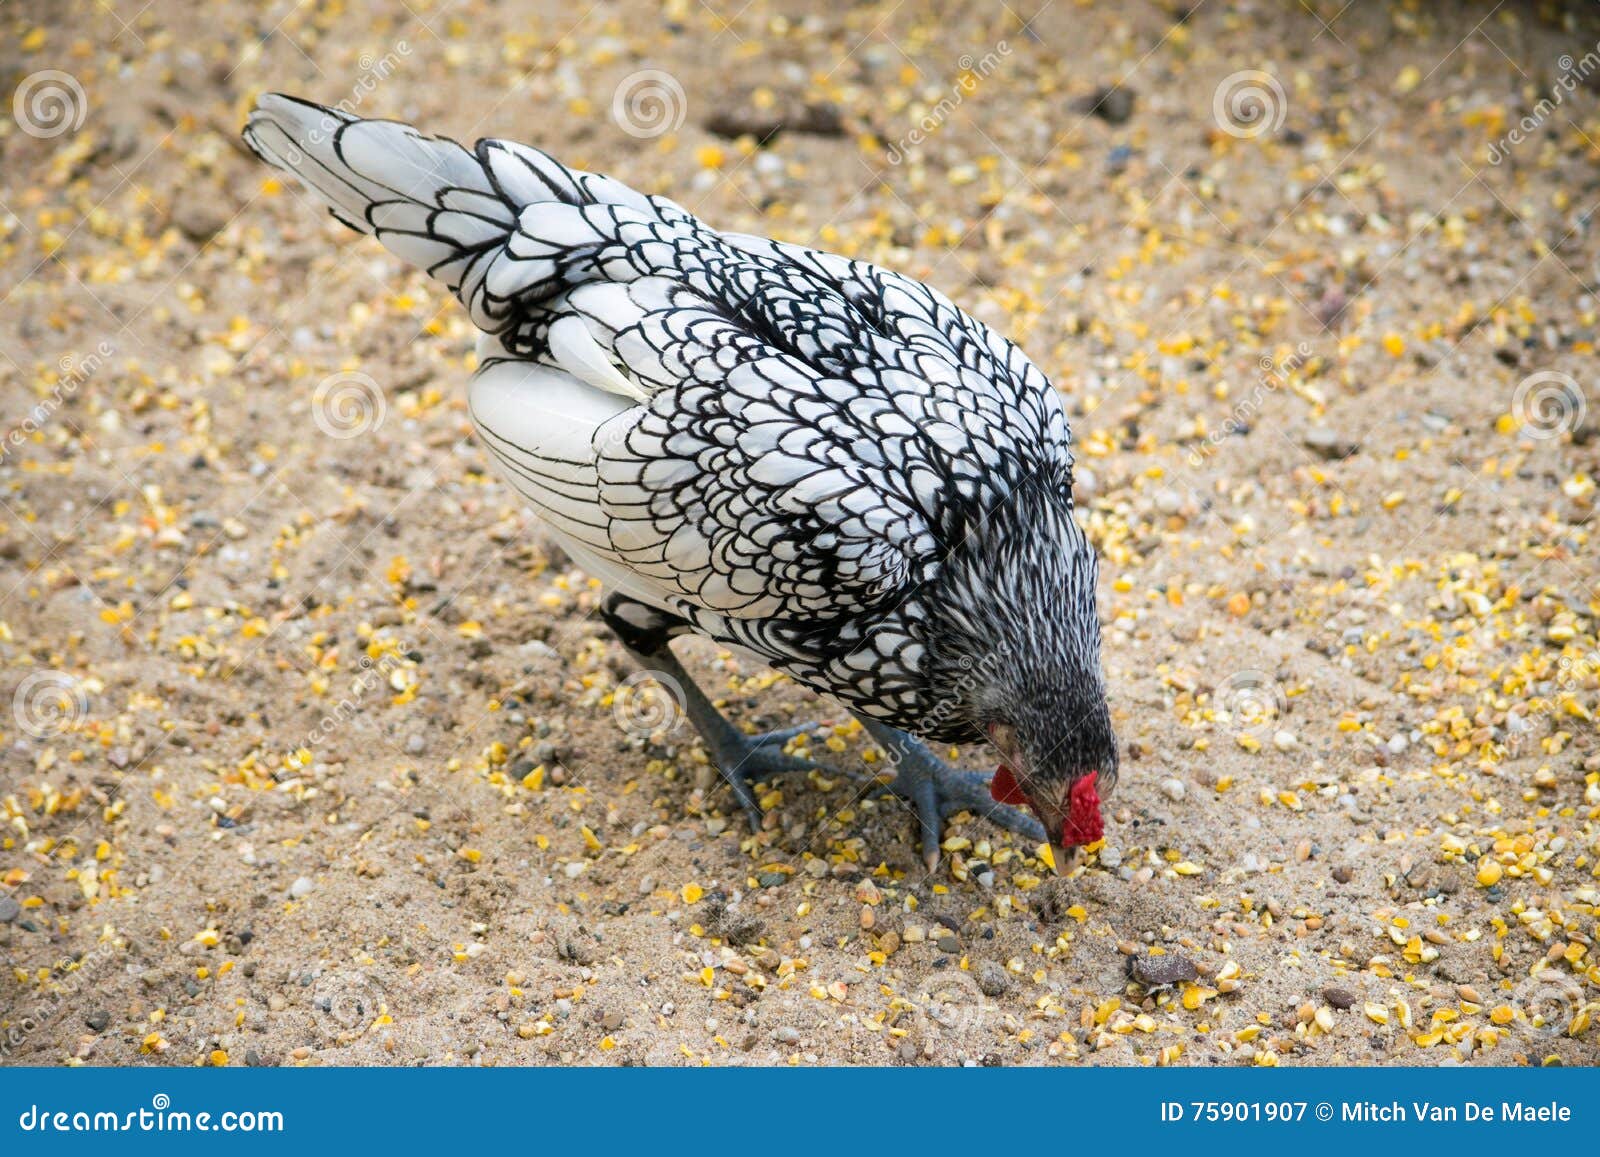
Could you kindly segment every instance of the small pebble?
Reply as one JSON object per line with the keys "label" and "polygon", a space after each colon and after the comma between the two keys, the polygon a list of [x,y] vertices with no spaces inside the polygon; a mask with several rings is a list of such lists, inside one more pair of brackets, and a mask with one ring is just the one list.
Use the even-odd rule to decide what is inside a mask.
{"label": "small pebble", "polygon": [[1122,125],[1131,119],[1137,96],[1132,89],[1120,85],[1116,87],[1103,86],[1075,104],[1076,111],[1093,115],[1112,125]]}
{"label": "small pebble", "polygon": [[1166,797],[1175,802],[1181,802],[1186,797],[1186,787],[1181,780],[1174,778],[1167,778],[1161,782],[1161,790]]}
{"label": "small pebble", "polygon": [[1156,988],[1193,981],[1198,975],[1198,969],[1192,960],[1180,953],[1168,953],[1160,955],[1141,955],[1129,957],[1127,968],[1131,978],[1146,988]]}
{"label": "small pebble", "polygon": [[979,966],[977,973],[977,983],[980,990],[986,996],[997,997],[1008,991],[1011,986],[1011,980],[1004,967],[993,961],[984,961]]}
{"label": "small pebble", "polygon": [[1311,427],[1302,436],[1302,445],[1325,460],[1334,461],[1341,460],[1355,453],[1359,448],[1359,444],[1349,441],[1332,429],[1325,427]]}
{"label": "small pebble", "polygon": [[293,899],[302,899],[307,896],[313,891],[315,886],[314,881],[307,877],[302,876],[294,880],[289,889],[289,896]]}

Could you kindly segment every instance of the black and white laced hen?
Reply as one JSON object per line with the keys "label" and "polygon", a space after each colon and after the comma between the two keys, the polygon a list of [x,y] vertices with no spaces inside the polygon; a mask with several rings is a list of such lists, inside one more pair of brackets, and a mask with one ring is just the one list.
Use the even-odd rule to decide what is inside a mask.
{"label": "black and white laced hen", "polygon": [[[724,720],[671,655],[669,639],[690,630],[748,652],[807,686],[841,699],[888,754],[897,776],[887,787],[916,806],[924,857],[937,858],[943,818],[960,808],[978,811],[1029,837],[1072,848],[1101,837],[1099,794],[1113,788],[1119,762],[1100,671],[1095,554],[1072,516],[1069,426],[1057,391],[1017,347],[925,285],[871,264],[765,238],[715,231],[679,206],[508,141],[484,139],[472,150],[396,122],[365,120],[287,96],[262,97],[243,135],[260,158],[297,176],[341,220],[448,285],[483,333],[469,400],[472,422],[508,481],[534,508],[574,560],[608,589],[603,616],[640,664],[677,682],[687,711],[739,802],[759,826],[755,781],[814,766],[783,752],[791,731],[749,737]],[[1002,762],[994,778],[948,767],[911,736],[943,742],[992,741]]]}

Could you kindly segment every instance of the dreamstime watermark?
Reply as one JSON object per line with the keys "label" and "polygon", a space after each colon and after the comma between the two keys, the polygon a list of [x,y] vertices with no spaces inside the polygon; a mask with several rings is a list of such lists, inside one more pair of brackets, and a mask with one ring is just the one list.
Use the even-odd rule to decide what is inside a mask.
{"label": "dreamstime watermark", "polygon": [[403,667],[406,655],[414,648],[402,645],[395,650],[386,652],[377,660],[363,653],[349,692],[328,712],[306,736],[303,746],[313,748],[331,735],[359,712],[363,700],[379,685],[388,683],[393,672]]}
{"label": "dreamstime watermark", "polygon": [[311,996],[313,1019],[322,1030],[335,1037],[361,1035],[384,1010],[386,994],[382,986],[370,973],[344,968],[335,968],[323,972],[314,979]]}
{"label": "dreamstime watermark", "polygon": [[1523,980],[1513,992],[1513,1004],[1525,1014],[1512,1023],[1525,1035],[1552,1037],[1566,1035],[1577,1036],[1587,1024],[1579,1018],[1585,1007],[1582,988],[1574,977],[1551,968],[1543,968]]}
{"label": "dreamstime watermark", "polygon": [[284,1113],[274,1110],[225,1110],[218,1113],[172,1109],[170,1095],[157,1092],[148,1106],[121,1112],[103,1109],[84,1110],[58,1109],[33,1103],[19,1114],[17,1124],[24,1133],[121,1133],[258,1132],[283,1133],[285,1129]]}
{"label": "dreamstime watermark", "polygon": [[37,1004],[18,1015],[7,1016],[9,1022],[0,1033],[0,1056],[9,1057],[24,1045],[33,1034],[56,1018],[85,987],[90,984],[97,972],[110,963],[116,954],[115,945],[107,939],[75,961],[68,959],[58,961],[53,971],[61,974],[61,979],[52,990],[41,995]]}
{"label": "dreamstime watermark", "polygon": [[1219,429],[1209,432],[1203,442],[1190,450],[1189,463],[1191,467],[1198,467],[1215,452],[1220,442],[1226,438],[1249,430],[1252,421],[1259,413],[1267,397],[1275,393],[1286,385],[1291,375],[1304,366],[1311,356],[1311,347],[1302,340],[1292,353],[1279,362],[1269,355],[1263,355],[1258,362],[1258,371],[1255,384],[1249,395],[1237,403]]}
{"label": "dreamstime watermark", "polygon": [[684,721],[686,700],[684,689],[676,679],[662,671],[649,670],[634,672],[619,682],[612,695],[612,710],[614,719],[623,731],[636,738],[648,738],[654,734],[674,732]]}
{"label": "dreamstime watermark", "polygon": [[74,76],[62,71],[51,69],[36,72],[23,79],[14,92],[12,104],[13,117],[24,133],[38,139],[50,139],[81,129],[87,117],[88,101],[84,88]]}
{"label": "dreamstime watermark", "polygon": [[1531,137],[1568,98],[1581,85],[1600,69],[1600,44],[1576,60],[1569,54],[1562,55],[1557,62],[1561,74],[1535,106],[1488,148],[1488,164],[1498,166],[1510,155],[1510,151]]}
{"label": "dreamstime watermark", "polygon": [[[976,661],[964,654],[958,661],[959,673],[949,684],[945,692],[919,717],[917,733],[912,737],[925,744],[929,743],[927,736],[937,733],[949,719],[971,702],[977,689],[995,680],[997,670],[1008,656],[1003,648],[986,653]],[[908,753],[899,747],[892,746],[882,749],[886,764],[891,768],[897,768]]]}
{"label": "dreamstime watermark", "polygon": [[1562,697],[1574,695],[1581,689],[1600,678],[1600,648],[1576,655],[1563,654],[1558,657],[1555,678],[1557,696],[1555,700],[1542,696],[1531,701],[1528,714],[1508,713],[1505,718],[1501,743],[1505,756],[1511,758],[1518,756],[1537,731],[1536,721],[1552,716],[1562,709]]}
{"label": "dreamstime watermark", "polygon": [[891,165],[899,165],[904,161],[910,150],[922,144],[943,126],[958,108],[977,91],[980,84],[991,77],[1013,50],[1008,41],[1000,40],[991,51],[976,59],[970,54],[963,54],[957,61],[959,72],[949,92],[921,117],[912,129],[887,148],[887,159]]}
{"label": "dreamstime watermark", "polygon": [[77,679],[63,672],[53,670],[32,672],[22,680],[14,692],[12,702],[13,717],[21,730],[35,738],[43,739],[69,731],[83,719],[88,709],[87,695]]}
{"label": "dreamstime watermark", "polygon": [[1275,77],[1263,70],[1249,69],[1233,73],[1223,79],[1214,91],[1212,109],[1215,122],[1223,132],[1240,139],[1252,139],[1281,129],[1287,114],[1288,102],[1284,89]]}
{"label": "dreamstime watermark", "polygon": [[[353,116],[380,84],[388,79],[413,50],[407,41],[403,39],[396,42],[394,49],[377,58],[366,52],[358,57],[359,76],[349,95],[336,104],[333,109],[348,116]],[[307,140],[313,144],[321,144],[332,137],[345,122],[330,112],[324,114],[318,124],[307,132]],[[291,159],[294,164],[299,162],[297,157]]]}
{"label": "dreamstime watermark", "polygon": [[[911,1059],[944,1053],[943,1060],[955,1059],[982,1065],[1008,1035],[1013,1034],[1022,1026],[994,1000],[987,996],[976,979],[969,978],[964,985],[953,981],[899,1002],[891,1025],[904,1030],[915,1051]],[[992,969],[999,966],[987,963],[978,967]]]}
{"label": "dreamstime watermark", "polygon": [[312,405],[313,419],[320,430],[329,437],[344,440],[375,431],[382,425],[387,413],[386,400],[382,390],[371,376],[358,371],[341,371],[322,379],[314,392]]}
{"label": "dreamstime watermark", "polygon": [[1576,430],[1582,423],[1587,410],[1587,402],[1583,388],[1571,375],[1559,371],[1547,370],[1534,373],[1520,381],[1513,394],[1511,413],[1519,425],[1518,432],[1536,440],[1552,439]]}
{"label": "dreamstime watermark", "polygon": [[58,360],[58,376],[48,396],[36,403],[21,422],[7,430],[0,438],[0,461],[13,449],[21,447],[26,441],[45,427],[54,415],[104,364],[115,352],[115,346],[102,340],[91,353],[80,358],[67,354]]}
{"label": "dreamstime watermark", "polygon": [[1287,708],[1287,700],[1283,690],[1276,680],[1266,673],[1258,670],[1244,670],[1231,675],[1216,687],[1211,697],[1214,710],[1226,716],[1226,720],[1237,734],[1268,724],[1277,719]]}
{"label": "dreamstime watermark", "polygon": [[663,70],[645,69],[631,74],[623,79],[614,91],[611,107],[612,120],[626,133],[640,139],[652,139],[679,130],[687,116],[687,98],[683,87],[675,77]]}
{"label": "dreamstime watermark", "polygon": [[1596,649],[1579,656],[1562,655],[1558,660],[1557,682],[1567,689],[1574,689],[1590,678],[1600,677],[1600,649]]}

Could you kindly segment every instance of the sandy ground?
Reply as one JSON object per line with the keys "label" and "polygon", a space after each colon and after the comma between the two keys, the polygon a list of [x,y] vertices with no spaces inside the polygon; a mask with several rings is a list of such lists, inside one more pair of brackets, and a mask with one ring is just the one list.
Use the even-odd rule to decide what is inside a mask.
{"label": "sandy ground", "polygon": [[[1167,3],[865,4],[366,2],[323,5],[43,0],[0,8],[0,71],[15,100],[0,123],[0,697],[0,1056],[27,1064],[1279,1064],[1594,1063],[1600,1055],[1600,827],[1596,327],[1600,24],[1586,4]],[[1081,452],[1081,515],[1103,553],[1106,660],[1125,761],[1103,848],[1056,881],[1028,847],[976,816],[950,823],[945,861],[927,877],[903,806],[822,777],[772,785],[766,831],[752,839],[695,742],[592,617],[598,596],[491,473],[462,411],[473,337],[442,291],[323,217],[241,152],[234,135],[255,93],[280,88],[461,137],[513,136],[678,200],[718,225],[820,244],[919,275],[1021,340],[1069,399]],[[875,754],[839,707],[698,641],[681,644],[693,671],[747,728],[818,720],[811,753],[862,771]]]}

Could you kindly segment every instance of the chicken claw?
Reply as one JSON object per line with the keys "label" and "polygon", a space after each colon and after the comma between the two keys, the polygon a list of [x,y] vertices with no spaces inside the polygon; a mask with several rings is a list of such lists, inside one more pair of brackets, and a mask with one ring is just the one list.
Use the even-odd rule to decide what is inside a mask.
{"label": "chicken claw", "polygon": [[917,812],[923,858],[930,872],[935,869],[941,856],[943,820],[962,810],[980,815],[1031,841],[1041,842],[1046,838],[1042,824],[1027,812],[994,801],[989,791],[989,774],[951,767],[911,735],[884,724],[863,718],[860,722],[884,750],[892,766],[897,768],[896,778],[886,785],[888,790],[912,803]]}

